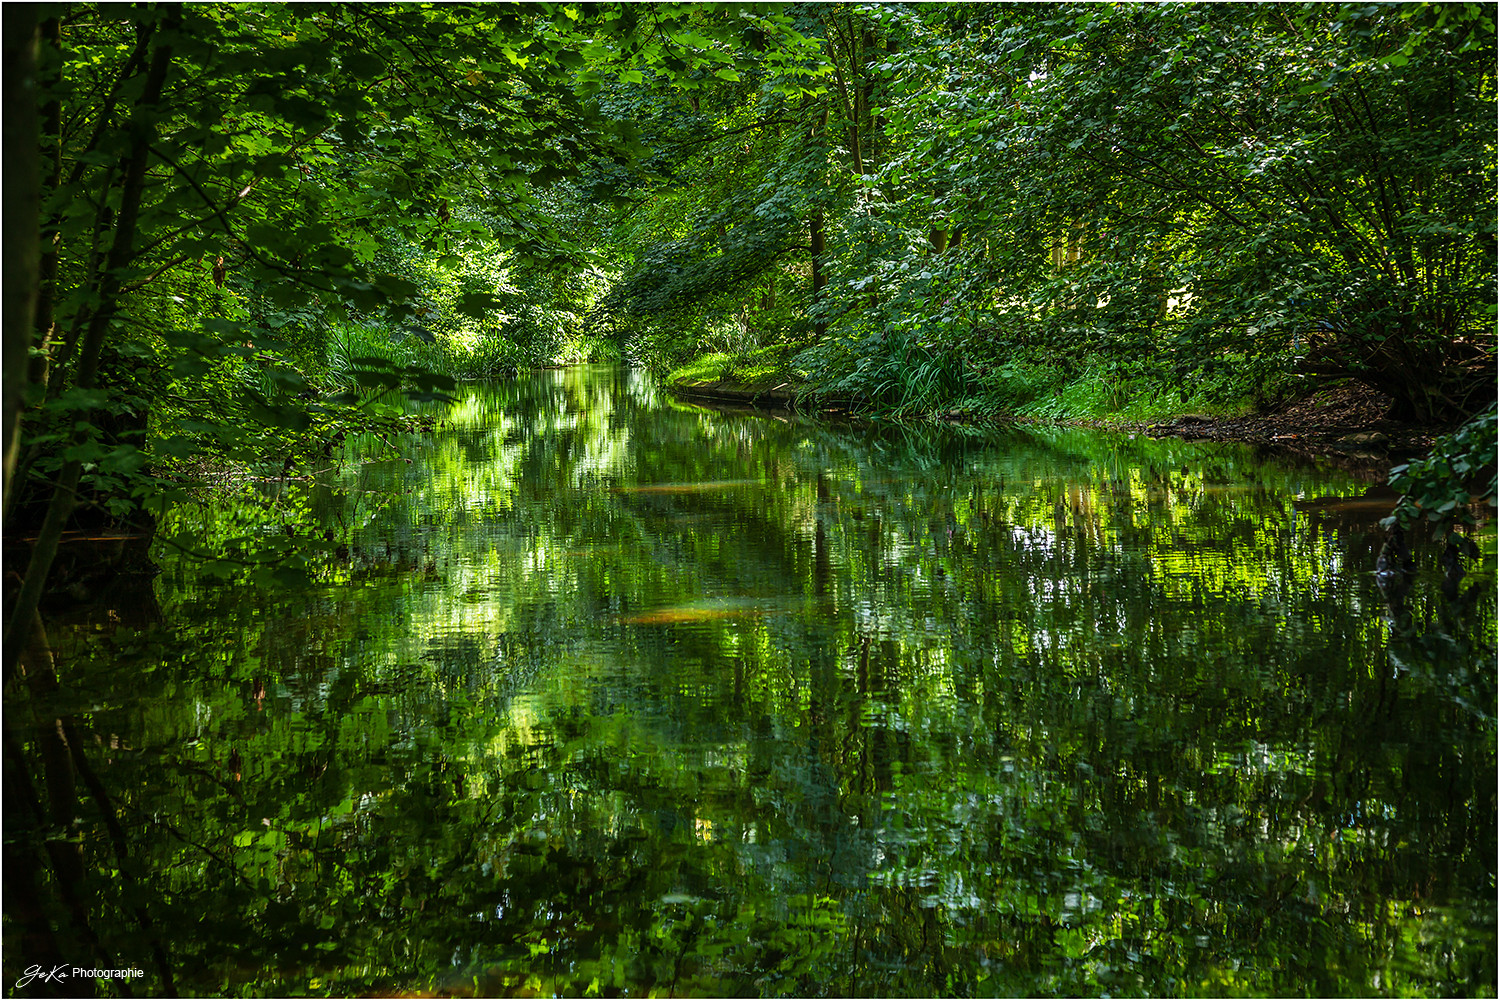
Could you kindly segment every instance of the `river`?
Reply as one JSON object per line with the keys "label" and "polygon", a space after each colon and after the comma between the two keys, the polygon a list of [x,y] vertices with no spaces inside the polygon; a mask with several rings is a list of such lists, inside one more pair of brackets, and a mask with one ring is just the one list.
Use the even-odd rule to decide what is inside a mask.
{"label": "river", "polygon": [[[782,414],[722,413],[675,401],[637,372],[587,365],[462,389],[428,434],[355,440],[309,480],[267,483],[243,497],[182,504],[162,527],[222,548],[236,538],[350,539],[314,560],[310,583],[253,582],[160,547],[156,628],[95,631],[69,662],[109,786],[144,876],[134,894],[100,879],[109,940],[121,964],[147,965],[146,941],[160,938],[186,993],[801,996],[1322,996],[1494,994],[1496,962],[1495,537],[1452,597],[1430,564],[1402,600],[1383,595],[1372,572],[1381,535],[1370,506],[1352,503],[1370,484],[1352,474],[1233,446],[1049,428],[863,424]],[[155,919],[148,935],[127,914],[138,903]]]}

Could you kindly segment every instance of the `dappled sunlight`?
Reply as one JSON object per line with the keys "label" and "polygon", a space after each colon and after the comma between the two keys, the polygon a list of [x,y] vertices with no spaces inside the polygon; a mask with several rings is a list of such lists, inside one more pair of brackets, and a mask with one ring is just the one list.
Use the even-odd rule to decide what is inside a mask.
{"label": "dappled sunlight", "polygon": [[6,144],[4,974],[11,995],[508,997],[1461,996],[1494,994],[1496,963],[1495,12],[1484,4],[1323,4],[1279,4],[12,4],[5,9]]}

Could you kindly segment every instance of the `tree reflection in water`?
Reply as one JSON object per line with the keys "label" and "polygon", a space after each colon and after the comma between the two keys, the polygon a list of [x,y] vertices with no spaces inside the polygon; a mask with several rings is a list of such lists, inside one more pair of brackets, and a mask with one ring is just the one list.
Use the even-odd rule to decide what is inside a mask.
{"label": "tree reflection in water", "polygon": [[[706,994],[719,996],[1468,994],[1495,990],[1494,535],[1454,601],[1434,575],[1377,578],[1378,526],[1294,503],[1300,497],[1359,495],[1366,485],[1338,471],[1279,464],[1242,448],[1054,430],[863,426],[705,411],[671,402],[632,372],[583,367],[470,389],[401,463],[365,463],[384,443],[351,441],[344,463],[314,484],[177,511],[223,541],[248,532],[353,528],[349,549],[328,556],[312,587],[290,591],[215,580],[168,552],[157,588],[163,621],[52,631],[66,688],[30,695],[40,725],[23,731],[30,759],[48,720],[70,715],[130,845],[134,881],[121,882],[98,801],[80,806],[85,916],[69,913],[51,871],[38,890],[65,947],[81,940],[83,920],[120,964],[145,966],[155,937],[184,993]],[[5,972],[30,962],[13,909]]]}

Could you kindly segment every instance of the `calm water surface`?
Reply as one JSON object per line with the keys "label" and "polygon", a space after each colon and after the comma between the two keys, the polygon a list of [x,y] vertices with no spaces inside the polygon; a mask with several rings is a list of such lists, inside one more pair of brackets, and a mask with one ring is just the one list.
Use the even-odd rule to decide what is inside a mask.
{"label": "calm water surface", "polygon": [[430,434],[358,441],[310,482],[263,485],[255,497],[180,507],[168,524],[216,541],[352,529],[353,543],[321,557],[310,587],[220,580],[164,548],[156,586],[167,653],[108,639],[116,667],[91,677],[93,728],[121,750],[104,768],[152,874],[145,892],[187,993],[751,996],[1492,995],[1496,986],[1495,537],[1451,600],[1430,569],[1403,599],[1382,594],[1373,575],[1380,511],[1325,500],[1360,496],[1369,482],[1329,469],[1271,461],[1246,448],[1039,429],[849,426],[786,416],[721,414],[674,402],[639,374],[578,367],[465,390]]}

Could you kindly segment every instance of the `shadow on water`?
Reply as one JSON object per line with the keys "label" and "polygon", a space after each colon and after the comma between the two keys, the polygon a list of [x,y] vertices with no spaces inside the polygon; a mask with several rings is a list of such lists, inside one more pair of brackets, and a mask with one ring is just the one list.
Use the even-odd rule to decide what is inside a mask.
{"label": "shadow on water", "polygon": [[[1361,482],[1337,470],[1275,464],[1237,447],[1062,431],[842,425],[672,406],[639,374],[584,366],[470,388],[392,463],[385,442],[351,440],[341,463],[314,482],[176,512],[211,547],[253,532],[350,533],[306,587],[256,587],[163,551],[152,618],[48,624],[65,688],[32,694],[20,743],[31,761],[44,756],[48,721],[71,718],[103,792],[65,837],[87,896],[71,913],[50,870],[35,888],[64,948],[149,970],[135,993],[161,989],[150,951],[158,942],[184,994],[891,996],[1492,994],[1495,987],[1495,537],[1450,598],[1439,575],[1412,573],[1398,597],[1374,572],[1381,539]],[[13,984],[31,949],[8,902],[6,973]],[[131,855],[121,881],[105,802]]]}

